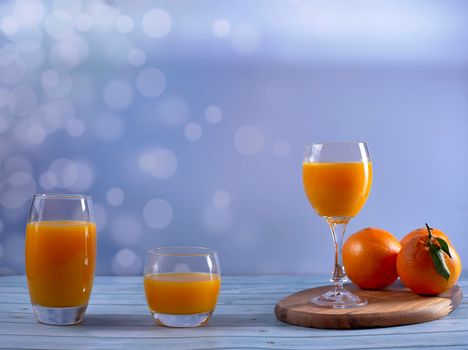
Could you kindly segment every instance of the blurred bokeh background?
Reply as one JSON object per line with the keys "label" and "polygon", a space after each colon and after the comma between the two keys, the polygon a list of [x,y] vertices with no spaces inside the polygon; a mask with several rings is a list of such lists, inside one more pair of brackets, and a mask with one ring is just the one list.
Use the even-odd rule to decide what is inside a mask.
{"label": "blurred bokeh background", "polygon": [[426,222],[446,232],[468,265],[468,49],[468,2],[461,0],[439,1],[423,0],[350,0],[292,1],[280,0],[218,1],[211,0],[131,1],[37,1],[19,0],[0,3],[0,275],[24,273],[24,229],[32,194],[42,192],[85,193],[93,195],[99,234],[97,274],[140,274],[146,250],[159,245],[200,245],[218,249],[224,274],[293,274],[331,271],[333,248],[326,224],[313,212],[303,192],[300,174],[304,144],[314,141],[368,141],[374,164],[374,182],[369,200],[359,216],[350,223],[348,234],[365,226],[383,227],[399,237]]}

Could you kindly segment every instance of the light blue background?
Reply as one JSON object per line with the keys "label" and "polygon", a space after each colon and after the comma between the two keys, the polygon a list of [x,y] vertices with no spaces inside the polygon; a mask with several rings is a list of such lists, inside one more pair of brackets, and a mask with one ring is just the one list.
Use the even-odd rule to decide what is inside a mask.
{"label": "light blue background", "polygon": [[207,1],[179,1],[97,2],[72,0],[45,3],[26,1],[1,3],[0,14],[0,275],[24,273],[24,229],[31,195],[38,192],[88,193],[94,197],[99,233],[98,274],[140,274],[147,249],[167,245],[201,245],[217,249],[224,274],[296,274],[331,271],[333,249],[327,227],[308,204],[301,184],[301,163],[304,144],[315,141],[368,141],[374,167],[374,180],[370,198],[361,213],[350,223],[349,233],[368,226],[385,228],[399,237],[427,222],[447,233],[467,265],[468,165],[468,2],[464,1]]}

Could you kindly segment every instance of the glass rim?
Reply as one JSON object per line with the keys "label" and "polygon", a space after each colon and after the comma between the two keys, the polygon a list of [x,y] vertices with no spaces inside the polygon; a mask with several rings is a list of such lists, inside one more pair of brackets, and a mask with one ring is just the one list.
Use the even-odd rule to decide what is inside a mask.
{"label": "glass rim", "polygon": [[74,194],[54,193],[38,193],[33,195],[34,198],[51,199],[92,199],[92,196],[88,195],[80,194]]}
{"label": "glass rim", "polygon": [[197,246],[166,246],[154,248],[148,251],[147,255],[167,256],[180,257],[198,257],[202,256],[215,255],[217,254],[216,250],[210,248]]}
{"label": "glass rim", "polygon": [[359,141],[351,141],[349,142],[313,142],[305,144],[304,147],[312,147],[316,145],[358,145],[360,144],[367,145],[367,142]]}

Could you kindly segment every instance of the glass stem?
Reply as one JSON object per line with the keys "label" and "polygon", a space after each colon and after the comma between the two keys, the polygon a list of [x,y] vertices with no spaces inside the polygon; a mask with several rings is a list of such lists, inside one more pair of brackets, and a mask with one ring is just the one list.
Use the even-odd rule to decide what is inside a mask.
{"label": "glass stem", "polygon": [[327,217],[326,219],[329,225],[332,236],[335,249],[335,254],[333,275],[330,281],[334,283],[335,295],[341,295],[344,290],[343,284],[348,280],[346,273],[343,266],[342,257],[342,248],[345,231],[350,219],[349,217]]}

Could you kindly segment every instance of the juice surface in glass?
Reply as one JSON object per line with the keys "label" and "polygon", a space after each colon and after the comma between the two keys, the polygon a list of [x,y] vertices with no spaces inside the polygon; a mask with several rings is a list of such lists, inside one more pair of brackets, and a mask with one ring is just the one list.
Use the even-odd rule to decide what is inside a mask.
{"label": "juice surface in glass", "polygon": [[352,217],[358,214],[368,197],[372,181],[372,162],[331,163],[309,162],[303,162],[303,182],[306,194],[311,204],[320,216],[327,216]]}
{"label": "juice surface in glass", "polygon": [[216,305],[218,295],[220,289],[221,279],[218,274],[200,273],[159,273],[155,274],[147,274],[144,278],[144,286],[147,300],[151,311],[156,313],[180,315],[196,314],[213,311]]}
{"label": "juice surface in glass", "polygon": [[48,307],[74,307],[87,304],[89,299],[93,283],[96,253],[96,227],[94,223],[85,221],[42,221],[27,223],[25,248],[26,262],[26,272],[32,304]]}

